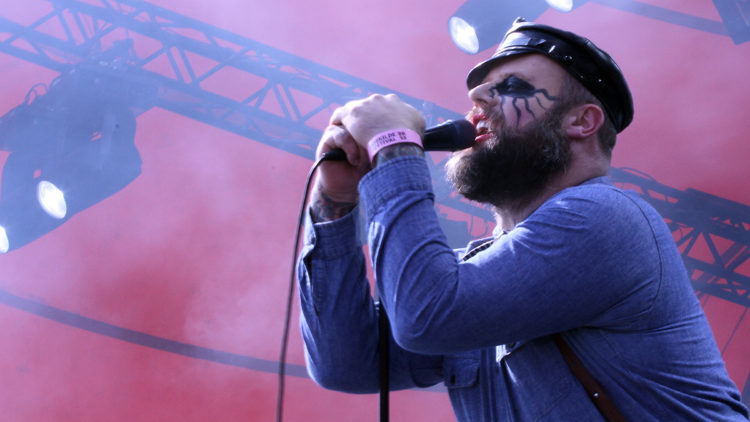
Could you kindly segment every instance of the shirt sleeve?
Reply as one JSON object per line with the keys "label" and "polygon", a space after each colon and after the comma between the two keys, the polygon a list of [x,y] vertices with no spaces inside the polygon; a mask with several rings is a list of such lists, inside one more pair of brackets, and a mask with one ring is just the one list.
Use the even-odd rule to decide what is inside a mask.
{"label": "shirt sleeve", "polygon": [[441,231],[434,211],[430,177],[424,158],[406,157],[389,162],[366,175],[359,187],[368,215],[368,240],[376,279],[398,343],[406,349],[422,353],[451,353],[526,340],[591,324],[616,326],[631,323],[648,312],[659,285],[659,263],[653,235],[643,217],[627,197],[608,188],[588,187],[561,193],[549,200],[508,234],[501,237],[490,247],[464,262],[456,258]]}
{"label": "shirt sleeve", "polygon": [[[378,328],[376,307],[370,291],[362,245],[357,224],[359,207],[352,212],[336,221],[313,224],[308,213],[305,228],[305,242],[298,263],[297,271],[301,310],[300,325],[305,347],[306,364],[310,375],[317,383],[326,388],[353,393],[373,393],[379,390]],[[430,386],[442,380],[442,357],[417,354],[403,350],[390,338],[390,389],[398,389]]]}

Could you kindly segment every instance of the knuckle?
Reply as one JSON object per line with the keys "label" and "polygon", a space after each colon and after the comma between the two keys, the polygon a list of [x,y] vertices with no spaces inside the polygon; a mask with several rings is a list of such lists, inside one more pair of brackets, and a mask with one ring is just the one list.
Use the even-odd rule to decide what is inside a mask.
{"label": "knuckle", "polygon": [[364,108],[364,104],[360,103],[351,107],[350,111],[349,109],[349,114],[352,116],[357,116],[361,114]]}

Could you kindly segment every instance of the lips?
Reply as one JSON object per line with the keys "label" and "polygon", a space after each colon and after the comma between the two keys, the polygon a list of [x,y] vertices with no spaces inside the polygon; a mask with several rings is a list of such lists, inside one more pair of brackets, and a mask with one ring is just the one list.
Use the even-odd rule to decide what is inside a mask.
{"label": "lips", "polygon": [[476,129],[477,135],[474,142],[479,143],[486,141],[494,136],[494,132],[491,127],[490,122],[486,115],[481,113],[477,113],[472,116],[472,122]]}
{"label": "lips", "polygon": [[494,133],[490,132],[482,134],[479,134],[475,139],[475,144],[480,144],[494,137]]}

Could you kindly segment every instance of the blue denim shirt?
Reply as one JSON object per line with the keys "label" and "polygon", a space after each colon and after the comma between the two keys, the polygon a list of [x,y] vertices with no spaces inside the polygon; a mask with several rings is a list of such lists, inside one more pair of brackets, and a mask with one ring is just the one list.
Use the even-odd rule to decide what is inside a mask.
{"label": "blue denim shirt", "polygon": [[[747,420],[748,412],[728,374],[669,231],[659,214],[635,195],[618,189],[601,177],[557,193],[512,230],[466,260],[448,246],[435,212],[429,172],[423,158],[405,156],[372,170],[360,183],[361,205],[366,210],[369,251],[379,293],[392,325],[390,379],[393,390],[445,383],[458,421],[597,421],[603,419],[565,363],[549,335],[559,332],[629,420]],[[301,325],[309,374],[323,387],[355,393],[378,391],[377,316],[369,285],[356,212],[338,220],[306,226],[306,240],[298,268],[301,309]]]}

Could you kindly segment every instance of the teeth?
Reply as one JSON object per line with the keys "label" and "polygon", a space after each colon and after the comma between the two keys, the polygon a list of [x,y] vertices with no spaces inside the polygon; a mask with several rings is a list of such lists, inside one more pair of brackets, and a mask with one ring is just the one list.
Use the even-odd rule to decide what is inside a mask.
{"label": "teeth", "polygon": [[491,131],[489,124],[486,120],[480,120],[476,125],[477,133],[481,135],[487,133]]}

